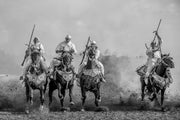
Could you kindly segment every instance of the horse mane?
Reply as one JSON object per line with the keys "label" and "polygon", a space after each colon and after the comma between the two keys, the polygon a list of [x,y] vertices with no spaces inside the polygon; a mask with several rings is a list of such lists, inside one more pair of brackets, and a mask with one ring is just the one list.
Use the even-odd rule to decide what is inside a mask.
{"label": "horse mane", "polygon": [[166,54],[163,54],[162,57],[162,61],[163,63],[171,68],[174,68],[175,67],[173,59],[170,55],[170,53]]}

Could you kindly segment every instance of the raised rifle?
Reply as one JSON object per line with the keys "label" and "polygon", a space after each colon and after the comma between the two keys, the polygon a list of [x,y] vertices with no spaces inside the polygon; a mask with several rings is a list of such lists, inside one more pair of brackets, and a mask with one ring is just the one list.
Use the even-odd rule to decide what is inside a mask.
{"label": "raised rifle", "polygon": [[[158,31],[162,20],[160,19],[158,26],[156,30],[157,33]],[[156,32],[155,34],[152,42],[154,42],[156,38]],[[146,45],[145,43],[145,47],[148,49],[147,43]]]}
{"label": "raised rifle", "polygon": [[83,53],[83,57],[81,61],[80,65],[83,63],[87,49],[90,41],[90,37],[89,35],[88,40],[86,46],[86,47]]}
{"label": "raised rifle", "polygon": [[[158,26],[156,30],[156,31],[157,33],[158,32],[161,22],[161,18],[160,20]],[[153,42],[154,42],[156,38],[156,32],[154,36],[152,43]]]}
{"label": "raised rifle", "polygon": [[28,47],[27,47],[25,55],[22,63],[21,66],[23,66],[25,61],[28,56],[28,55],[27,51],[28,52],[30,48],[33,35],[35,27],[35,25],[34,25],[31,33],[30,40],[29,39]]}

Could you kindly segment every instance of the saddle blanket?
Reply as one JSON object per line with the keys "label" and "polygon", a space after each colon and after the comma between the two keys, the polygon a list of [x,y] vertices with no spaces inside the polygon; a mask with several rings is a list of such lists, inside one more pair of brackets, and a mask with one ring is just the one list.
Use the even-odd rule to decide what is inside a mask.
{"label": "saddle blanket", "polygon": [[43,73],[39,75],[32,74],[28,74],[27,76],[29,80],[30,81],[31,81],[36,84],[39,85],[37,84],[41,84],[41,83],[46,81],[46,75],[47,74]]}
{"label": "saddle blanket", "polygon": [[84,75],[88,75],[92,77],[94,77],[98,75],[99,74],[100,76],[101,72],[99,69],[95,68],[96,69],[83,69],[83,71]]}
{"label": "saddle blanket", "polygon": [[72,71],[68,72],[66,72],[58,70],[58,72],[57,70],[58,74],[60,74],[63,78],[65,80],[68,82],[72,80],[74,77],[73,72]]}
{"label": "saddle blanket", "polygon": [[155,73],[153,74],[152,75],[153,79],[154,77],[154,82],[160,87],[162,88],[166,86],[166,85],[170,83],[170,82],[169,78],[165,78],[160,76]]}

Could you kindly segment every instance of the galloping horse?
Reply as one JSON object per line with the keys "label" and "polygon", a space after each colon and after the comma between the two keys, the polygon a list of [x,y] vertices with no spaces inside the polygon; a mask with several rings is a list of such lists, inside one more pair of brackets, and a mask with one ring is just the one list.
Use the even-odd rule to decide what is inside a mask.
{"label": "galloping horse", "polygon": [[[73,66],[71,64],[73,58],[71,53],[66,51],[65,50],[62,54],[61,62],[59,66],[55,67],[53,80],[52,78],[50,78],[49,89],[49,107],[52,102],[52,98],[53,92],[54,90],[58,89],[58,95],[60,99],[61,106],[63,109],[64,105],[64,101],[66,90],[67,89],[69,89],[70,105],[74,105],[74,103],[72,99],[72,92],[74,84],[74,82],[76,74],[75,74]],[[58,59],[57,57],[56,59]]]}
{"label": "galloping horse", "polygon": [[[96,74],[95,72],[95,75],[94,72],[95,71],[99,71],[98,68],[93,68],[96,66],[93,66],[93,62],[96,62],[92,60],[94,60],[95,51],[91,50],[90,50],[88,55],[88,59],[87,63],[82,70],[81,74],[79,76],[80,80],[80,84],[82,99],[82,106],[81,111],[85,111],[84,108],[84,106],[86,98],[86,92],[89,91],[94,93],[95,97],[95,103],[96,107],[98,107],[100,102],[101,102],[100,89],[101,82],[100,79],[102,78],[101,74]],[[90,75],[89,74],[93,73],[94,75]]]}
{"label": "galloping horse", "polygon": [[40,110],[43,110],[44,101],[44,97],[46,89],[47,83],[46,74],[44,70],[42,68],[42,63],[40,63],[40,53],[36,51],[36,52],[31,53],[31,57],[32,63],[29,68],[28,71],[27,75],[26,75],[24,80],[26,89],[27,104],[25,112],[28,113],[29,113],[29,104],[32,105],[33,103],[33,90],[34,90],[38,89],[40,92],[40,102],[41,100]]}
{"label": "galloping horse", "polygon": [[143,70],[145,66],[140,68],[140,69],[137,70],[137,72],[140,76],[141,86],[141,90],[142,94],[141,95],[142,101],[144,100],[145,92],[145,87],[146,87],[148,92],[151,93],[153,93],[153,98],[151,100],[153,101],[156,97],[157,99],[157,95],[160,91],[161,93],[161,100],[160,104],[163,111],[164,109],[163,105],[164,101],[164,94],[167,87],[172,82],[171,80],[172,78],[170,74],[170,68],[174,68],[174,62],[172,60],[173,58],[168,55],[170,54],[165,54],[161,56],[163,57],[162,58],[158,65],[152,70],[152,75],[151,73],[149,77],[148,78],[148,84],[146,85],[144,80],[145,78],[142,71]]}

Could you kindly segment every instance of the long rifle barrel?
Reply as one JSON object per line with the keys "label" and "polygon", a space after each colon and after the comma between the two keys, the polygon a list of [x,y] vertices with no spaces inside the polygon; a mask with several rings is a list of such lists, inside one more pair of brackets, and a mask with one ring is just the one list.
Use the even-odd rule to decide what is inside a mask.
{"label": "long rifle barrel", "polygon": [[[34,24],[32,32],[30,38],[28,45],[28,47],[26,51],[29,50],[31,43],[34,31],[35,27],[35,24]],[[22,63],[21,66],[23,66],[25,61],[27,57],[27,52],[26,52]]]}
{"label": "long rifle barrel", "polygon": [[[158,31],[161,23],[161,18],[158,25],[158,26],[156,30],[157,31]],[[156,38],[156,34],[155,34],[153,39],[153,43],[154,42]]]}
{"label": "long rifle barrel", "polygon": [[28,49],[30,47],[33,35],[35,27],[35,24],[34,24],[32,32],[30,38],[28,46]]}
{"label": "long rifle barrel", "polygon": [[88,46],[90,41],[90,37],[89,35],[88,39],[85,50],[83,53],[83,57],[81,61],[80,65],[83,63],[87,49]]}

